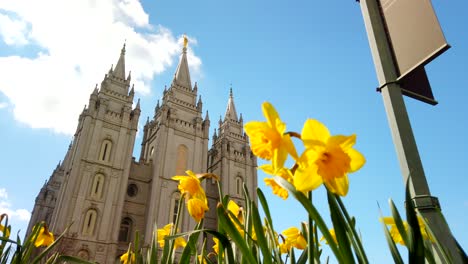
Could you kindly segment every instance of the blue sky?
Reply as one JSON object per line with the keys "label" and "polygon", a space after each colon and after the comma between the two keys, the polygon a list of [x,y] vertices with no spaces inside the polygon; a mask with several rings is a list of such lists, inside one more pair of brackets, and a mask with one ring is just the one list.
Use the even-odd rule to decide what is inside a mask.
{"label": "blue sky", "polygon": [[[33,0],[17,1],[7,0],[0,2],[0,119],[0,209],[10,213],[12,223],[24,231],[38,191],[65,153],[75,128],[78,116],[95,84],[100,82],[111,65],[116,63],[123,41],[127,42],[127,71],[132,70],[132,79],[142,104],[141,124],[150,117],[165,85],[170,85],[180,51],[182,34],[186,33],[190,40],[189,61],[193,80],[198,82],[205,109],[209,110],[213,130],[225,109],[231,84],[233,89],[237,111],[242,113],[245,120],[262,120],[261,103],[268,100],[275,106],[290,130],[300,131],[306,118],[315,118],[327,125],[333,134],[358,134],[356,148],[366,156],[368,163],[358,172],[350,175],[350,191],[344,201],[357,220],[371,262],[392,263],[378,219],[378,202],[385,214],[389,214],[387,199],[392,198],[403,211],[404,187],[381,96],[375,92],[377,81],[359,4],[354,1],[182,1],[67,1],[66,6],[62,1],[46,0],[39,5]],[[468,247],[468,227],[464,224],[468,207],[468,199],[465,190],[468,185],[468,176],[464,169],[468,161],[468,131],[466,102],[468,98],[466,64],[468,56],[468,37],[466,33],[468,2],[461,0],[448,1],[433,0],[433,4],[451,49],[429,64],[426,68],[438,105],[434,107],[411,99],[405,100],[432,195],[439,197],[443,212],[452,230],[463,247]],[[271,191],[263,185],[264,174],[259,173],[259,183],[271,202],[277,229],[281,230],[306,220],[304,213],[292,198],[284,201],[271,195]],[[321,188],[313,198],[327,219],[325,197]],[[139,136],[134,150],[137,155],[141,141]]]}

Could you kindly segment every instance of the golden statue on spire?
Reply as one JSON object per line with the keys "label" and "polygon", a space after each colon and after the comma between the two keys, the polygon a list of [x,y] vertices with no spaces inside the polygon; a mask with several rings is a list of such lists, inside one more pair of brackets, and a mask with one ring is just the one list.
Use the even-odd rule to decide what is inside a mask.
{"label": "golden statue on spire", "polygon": [[187,48],[188,44],[188,39],[186,35],[184,33],[183,38],[183,44],[184,48]]}

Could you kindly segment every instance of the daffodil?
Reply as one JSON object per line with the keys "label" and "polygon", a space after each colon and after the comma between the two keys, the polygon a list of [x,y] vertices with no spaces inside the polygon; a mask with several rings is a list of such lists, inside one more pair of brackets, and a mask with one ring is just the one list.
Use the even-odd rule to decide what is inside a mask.
{"label": "daffodil", "polygon": [[298,156],[289,134],[285,134],[286,130],[286,125],[281,120],[275,108],[269,102],[264,102],[262,105],[262,110],[267,122],[254,121],[248,122],[244,127],[245,131],[250,138],[251,148],[254,155],[266,160],[271,160],[273,167],[275,170],[283,167],[289,153],[296,160]]}
{"label": "daffodil", "polygon": [[198,198],[194,198],[188,199],[187,204],[188,211],[189,213],[196,222],[200,222],[204,217],[205,212],[209,210],[206,197],[200,199]]}
{"label": "daffodil", "polygon": [[135,263],[135,254],[130,251],[128,251],[120,257],[120,261],[124,264],[131,264]]}
{"label": "daffodil", "polygon": [[[402,245],[406,245],[396,225],[395,221],[393,217],[383,217],[385,218],[381,218],[381,219],[385,224],[390,226],[390,230],[389,231],[392,238],[394,242]],[[418,223],[420,227],[421,234],[424,240],[428,240],[433,242],[434,240],[427,231],[425,225],[424,221],[418,216]],[[405,221],[403,221],[403,225],[405,229],[405,230],[408,234],[409,227],[409,224]]]}
{"label": "daffodil", "polygon": [[[337,241],[336,234],[334,229],[330,229],[329,231],[331,236],[332,236],[333,239],[336,244],[338,243]],[[329,244],[325,237],[323,235],[320,240],[320,241],[324,241],[325,239],[325,243],[328,244]]]}
{"label": "daffodil", "polygon": [[178,189],[180,190],[181,194],[187,194],[189,199],[190,197],[197,195],[201,195],[199,194],[205,195],[205,193],[201,185],[200,179],[193,172],[189,170],[186,171],[187,176],[175,176],[171,179],[179,181]]}
{"label": "daffodil", "polygon": [[0,232],[2,232],[2,233],[5,238],[9,238],[10,234],[10,232],[8,228],[3,225],[0,224]]}
{"label": "daffodil", "polygon": [[[294,247],[301,250],[305,249],[307,246],[307,241],[297,227],[290,227],[282,232],[282,234],[285,238],[284,246],[283,247],[289,251],[291,247]],[[280,246],[280,252],[281,250],[281,244]]]}
{"label": "daffodil", "polygon": [[174,180],[180,181],[179,182],[178,188],[182,194],[185,194],[187,207],[189,213],[195,221],[199,222],[204,216],[205,212],[209,210],[208,203],[205,192],[201,185],[200,178],[205,177],[212,177],[217,179],[217,175],[207,173],[205,174],[200,174],[199,178],[196,174],[189,170],[186,170],[187,176],[175,176],[171,178]]}
{"label": "daffodil", "polygon": [[[161,229],[157,229],[157,241],[160,247],[163,248],[165,243],[165,237],[170,235],[173,225],[172,223],[166,225]],[[178,237],[175,239],[174,246],[175,248],[184,247],[185,247],[187,243],[183,237]]]}
{"label": "daffodil", "polygon": [[308,119],[304,125],[301,136],[306,149],[297,162],[298,166],[294,174],[294,179],[293,183],[297,190],[304,192],[311,191],[324,183],[330,191],[344,197],[348,193],[349,183],[347,174],[358,170],[365,164],[365,159],[363,155],[356,150],[352,148],[355,143],[356,135],[347,136],[339,135],[331,136],[329,131],[323,124],[316,120]]}
{"label": "daffodil", "polygon": [[215,244],[213,245],[213,249],[216,254],[219,254],[219,240],[215,237],[213,237],[213,240]]}
{"label": "daffodil", "polygon": [[[273,175],[277,175],[281,177],[291,183],[293,183],[293,176],[292,171],[286,168],[281,168],[275,171],[272,165],[268,164],[264,164],[259,167],[261,170],[268,174]],[[265,178],[264,181],[266,185],[272,187],[273,193],[274,194],[280,197],[285,200],[286,199],[287,199],[289,194],[287,190],[278,184],[274,179],[270,178]]]}
{"label": "daffodil", "polygon": [[198,262],[198,263],[203,264],[207,264],[208,262],[206,260],[203,256],[203,254],[202,256],[201,254],[197,256]]}
{"label": "daffodil", "polygon": [[48,231],[47,227],[44,225],[40,230],[34,244],[36,247],[45,246],[47,247],[55,241],[53,233]]}

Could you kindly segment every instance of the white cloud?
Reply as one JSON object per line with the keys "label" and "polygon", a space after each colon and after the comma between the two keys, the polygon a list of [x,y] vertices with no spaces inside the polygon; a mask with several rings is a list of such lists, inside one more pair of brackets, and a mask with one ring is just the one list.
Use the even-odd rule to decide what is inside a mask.
{"label": "white cloud", "polygon": [[11,204],[8,199],[8,195],[6,189],[4,188],[0,188],[0,214],[2,214],[6,213],[12,220],[16,220],[25,221],[25,222],[29,221],[31,215],[29,211],[25,209],[13,209]]}
{"label": "white cloud", "polygon": [[[0,37],[7,45],[26,44],[41,50],[35,57],[9,56],[0,58],[0,91],[8,97],[13,109],[15,119],[34,128],[49,128],[60,133],[73,134],[78,116],[96,83],[100,83],[112,64],[116,63],[125,38],[127,43],[126,70],[132,70],[132,82],[135,86],[136,91],[144,95],[150,92],[149,83],[153,78],[177,62],[181,49],[181,35],[176,36],[168,29],[160,25],[149,24],[149,16],[144,10],[140,2],[136,0],[70,0],[66,1],[56,0],[1,0],[0,5]],[[189,65],[193,73],[198,74],[202,61],[189,49]],[[191,43],[196,44],[196,40],[191,39]]]}
{"label": "white cloud", "polygon": [[6,108],[8,105],[8,103],[4,102],[0,102],[0,109]]}

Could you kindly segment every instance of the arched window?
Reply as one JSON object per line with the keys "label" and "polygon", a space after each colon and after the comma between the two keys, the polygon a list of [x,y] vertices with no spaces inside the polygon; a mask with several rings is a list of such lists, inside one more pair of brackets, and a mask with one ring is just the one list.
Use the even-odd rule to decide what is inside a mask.
{"label": "arched window", "polygon": [[129,217],[126,217],[122,219],[119,232],[119,236],[118,238],[119,242],[128,242],[130,239],[132,230],[132,226],[133,222]]}
{"label": "arched window", "polygon": [[97,218],[97,214],[96,210],[92,209],[90,209],[86,212],[84,220],[82,231],[83,235],[93,235],[96,223]]}
{"label": "arched window", "polygon": [[173,193],[171,197],[171,202],[169,218],[169,222],[175,223],[177,216],[178,209],[180,198],[180,192],[177,192],[177,191]]}
{"label": "arched window", "polygon": [[150,150],[150,155],[149,153],[150,159],[153,155],[154,151],[154,146],[152,146]]}
{"label": "arched window", "polygon": [[111,152],[112,148],[112,143],[110,140],[106,139],[102,141],[101,148],[99,156],[99,160],[102,161],[108,162],[110,159]]}
{"label": "arched window", "polygon": [[176,171],[176,175],[184,175],[187,168],[187,162],[188,152],[188,148],[184,145],[179,145],[177,149]]}
{"label": "arched window", "polygon": [[92,186],[91,191],[91,197],[95,198],[96,199],[100,199],[102,198],[104,182],[105,179],[103,174],[99,173],[95,175]]}
{"label": "arched window", "polygon": [[241,195],[242,194],[243,186],[243,181],[241,176],[239,174],[236,178],[236,193],[237,195]]}

